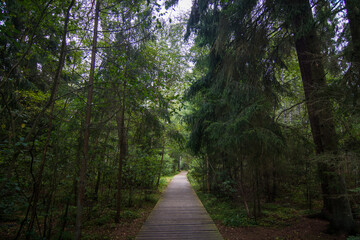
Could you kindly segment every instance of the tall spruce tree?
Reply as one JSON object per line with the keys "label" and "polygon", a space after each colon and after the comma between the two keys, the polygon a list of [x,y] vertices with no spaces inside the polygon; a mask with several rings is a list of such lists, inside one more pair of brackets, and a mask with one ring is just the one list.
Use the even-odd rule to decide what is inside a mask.
{"label": "tall spruce tree", "polygon": [[[270,74],[273,70],[272,65],[267,63],[274,63],[279,67],[285,66],[280,57],[286,57],[286,51],[282,53],[277,51],[292,41],[297,53],[313,139],[317,153],[322,160],[318,164],[324,203],[324,212],[331,222],[332,230],[350,232],[354,229],[354,222],[343,176],[339,170],[338,141],[335,129],[331,103],[327,91],[326,75],[323,62],[322,47],[318,37],[317,26],[308,0],[286,1],[204,1],[200,0],[194,2],[188,25],[188,36],[193,32],[201,44],[206,44],[210,47],[209,62],[209,73],[202,81],[198,81],[192,88],[198,90],[215,86],[219,89],[226,89],[226,85],[234,78],[259,79],[250,83],[254,88],[243,88],[242,94],[234,99],[240,99],[255,90],[258,83],[263,83],[259,87],[264,89],[268,86],[266,80],[274,79],[271,74],[259,76],[262,71]],[[207,124],[217,119],[217,106],[223,110],[220,115],[221,119],[228,108],[218,96],[231,95],[231,91],[225,91],[220,94],[211,91],[207,98],[212,99],[197,111],[199,120],[192,125],[197,127],[193,131],[191,141],[199,142],[192,146],[198,146],[201,142],[209,147],[209,142],[214,136],[216,129],[223,129],[223,125],[218,124],[210,130],[214,133],[204,138],[206,131],[210,132]],[[283,34],[284,38],[275,41],[276,35],[280,35],[283,29],[289,29],[292,34]],[[248,98],[250,104],[258,103],[261,95],[258,91],[254,99]],[[252,48],[250,43],[246,48],[244,42],[256,42],[256,47]],[[262,69],[255,63],[259,59],[263,60]],[[248,136],[241,143],[251,142],[252,137]],[[228,71],[235,63],[237,71]],[[269,55],[263,54],[259,49],[263,48]],[[215,78],[215,73],[224,73],[219,77]],[[254,126],[254,119],[246,119]],[[253,72],[246,70],[252,68],[258,70]],[[272,52],[269,46],[273,46],[276,51]],[[348,11],[350,18],[355,15]],[[236,58],[241,58],[242,61],[237,62]],[[248,146],[257,146],[253,142]],[[255,152],[264,150],[256,148]],[[262,118],[257,115],[257,120]],[[274,43],[269,44],[273,39]],[[236,46],[232,50],[231,46]],[[227,79],[224,84],[223,79]]]}
{"label": "tall spruce tree", "polygon": [[293,32],[294,36],[295,48],[297,53],[303,84],[306,102],[311,128],[313,138],[316,148],[317,155],[325,155],[325,160],[318,162],[318,169],[320,177],[324,204],[323,212],[329,218],[332,228],[336,231],[343,231],[348,233],[354,230],[354,222],[349,202],[344,178],[339,169],[338,142],[338,138],[336,134],[331,103],[326,92],[327,87],[326,78],[321,50],[321,46],[311,9],[310,4],[308,0],[299,0],[295,1],[282,1],[281,7],[285,17],[285,21]]}
{"label": "tall spruce tree", "polygon": [[[188,35],[191,31],[197,33],[196,42],[209,49],[209,54],[206,59],[205,69],[208,69],[205,76],[194,83],[187,94],[192,98],[198,108],[187,118],[192,128],[189,144],[194,151],[204,155],[205,166],[211,165],[214,171],[206,171],[209,181],[209,186],[212,191],[222,192],[225,184],[229,184],[235,189],[242,188],[244,171],[239,171],[243,166],[245,161],[249,169],[247,186],[252,189],[254,198],[253,216],[257,217],[261,212],[260,199],[263,175],[274,175],[267,172],[266,165],[272,165],[275,156],[279,156],[284,145],[282,134],[278,125],[274,121],[273,110],[278,104],[277,96],[280,86],[276,78],[274,69],[276,60],[272,54],[271,43],[268,37],[269,29],[267,25],[259,24],[259,20],[265,20],[255,1],[235,2],[205,1],[194,2],[188,25]],[[246,207],[244,192],[241,193]]]}

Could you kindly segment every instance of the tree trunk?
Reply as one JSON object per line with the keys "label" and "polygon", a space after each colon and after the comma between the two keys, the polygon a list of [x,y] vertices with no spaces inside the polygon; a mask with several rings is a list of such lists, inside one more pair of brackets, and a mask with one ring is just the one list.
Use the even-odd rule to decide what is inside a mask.
{"label": "tree trunk", "polygon": [[121,205],[122,185],[122,167],[127,155],[127,144],[125,126],[125,97],[126,85],[127,83],[125,78],[124,80],[123,87],[122,108],[120,112],[121,113],[117,113],[116,120],[117,121],[118,137],[119,158],[118,172],[117,187],[116,213],[115,218],[115,222],[119,224],[120,218]]}
{"label": "tree trunk", "polygon": [[[97,168],[98,173],[97,176],[96,184],[94,190],[94,200],[97,201],[98,199],[98,194],[100,186],[101,178],[101,170],[102,170],[99,165]],[[107,144],[110,133],[110,128],[108,128],[107,131],[105,139],[103,145],[106,146]],[[106,147],[105,147],[100,158],[101,159],[105,159],[106,153]]]}
{"label": "tree trunk", "polygon": [[287,1],[292,8],[290,12],[295,38],[295,43],[303,84],[305,96],[313,139],[316,147],[316,153],[329,156],[327,160],[319,162],[318,167],[321,183],[324,205],[324,212],[329,218],[332,228],[336,231],[351,232],[354,226],[354,222],[348,198],[344,180],[338,168],[338,157],[336,156],[338,143],[333,120],[331,104],[325,92],[327,86],[326,85],[325,73],[320,48],[320,43],[317,35],[309,1],[307,0]]}
{"label": "tree trunk", "polygon": [[309,210],[312,210],[312,202],[311,185],[311,179],[310,175],[311,173],[310,164],[308,160],[306,162],[306,193],[308,206]]}
{"label": "tree trunk", "polygon": [[264,194],[266,194],[266,202],[271,202],[272,195],[271,191],[270,180],[269,172],[268,171],[270,170],[266,169],[265,170],[263,174],[263,181],[262,185],[264,186]]}
{"label": "tree trunk", "polygon": [[353,49],[352,62],[356,64],[356,68],[357,68],[359,73],[360,63],[360,0],[345,0],[346,7],[347,11],[347,17],[349,21],[351,36],[352,45]]}
{"label": "tree trunk", "polygon": [[277,174],[276,169],[275,158],[273,158],[272,165],[272,177],[273,179],[272,184],[273,182],[272,189],[272,196],[271,200],[272,202],[275,201],[275,200],[277,196]]}
{"label": "tree trunk", "polygon": [[72,199],[68,196],[67,198],[65,210],[62,220],[61,228],[60,228],[59,232],[59,236],[58,240],[61,240],[62,239],[62,235],[65,229],[67,223],[68,215],[68,211],[70,203],[70,199]]}
{"label": "tree trunk", "polygon": [[261,208],[260,195],[259,178],[260,178],[259,169],[257,165],[256,167],[256,171],[255,169],[256,173],[256,205],[257,211],[256,211],[259,217],[260,215],[261,217]]}
{"label": "tree trunk", "polygon": [[237,177],[238,189],[242,198],[246,212],[247,212],[247,216],[250,217],[250,212],[247,201],[246,198],[247,200],[245,193],[243,185],[243,158],[241,158],[240,163],[240,175],[241,176]]}
{"label": "tree trunk", "polygon": [[157,189],[159,186],[159,184],[161,176],[163,165],[164,154],[165,146],[165,140],[163,140],[162,149],[160,164],[160,166],[157,180],[156,187]]}
{"label": "tree trunk", "polygon": [[206,158],[206,182],[207,192],[210,193],[210,181],[209,177],[210,179],[210,175],[209,171],[210,173],[209,169],[210,171],[209,166],[209,160],[207,154],[205,158]]}
{"label": "tree trunk", "polygon": [[[49,101],[50,105],[50,110],[48,126],[47,131],[47,138],[44,146],[42,155],[39,169],[35,183],[34,181],[33,194],[33,200],[31,210],[31,216],[30,221],[28,227],[28,233],[32,231],[36,215],[37,217],[37,206],[39,198],[40,193],[43,174],[45,166],[48,147],[50,143],[52,129],[53,111],[54,113],[55,100],[57,93],[61,75],[65,60],[66,54],[66,38],[68,25],[70,14],[71,9],[75,2],[75,0],[72,0],[67,10],[65,19],[63,36],[62,37],[62,42],[58,66],[55,75],[50,97]],[[31,234],[26,234],[26,239],[30,239]]]}
{"label": "tree trunk", "polygon": [[118,134],[118,145],[119,149],[118,170],[117,189],[116,210],[115,222],[119,224],[120,218],[121,205],[122,187],[122,171],[123,163],[126,157],[125,141],[126,141],[125,137],[124,114],[124,109],[122,109],[120,114],[117,114],[116,118],[117,122]]}
{"label": "tree trunk", "polygon": [[349,86],[352,86],[353,98],[353,105],[355,106],[357,105],[357,101],[359,97],[360,73],[360,0],[345,0],[346,7],[347,11],[347,17],[349,21],[351,35],[352,53],[351,60],[352,64],[349,70],[350,70],[352,76],[349,80]]}
{"label": "tree trunk", "polygon": [[84,129],[83,154],[79,168],[78,196],[77,201],[76,223],[75,228],[75,240],[81,239],[82,216],[82,212],[83,204],[85,196],[85,187],[86,175],[87,163],[89,159],[89,144],[90,132],[91,114],[94,83],[94,75],[96,54],[97,42],[98,23],[100,4],[100,0],[96,0],[95,14],[94,31],[93,35],[92,52],[91,58],[89,78],[88,87],[88,94],[86,106],[86,116]]}

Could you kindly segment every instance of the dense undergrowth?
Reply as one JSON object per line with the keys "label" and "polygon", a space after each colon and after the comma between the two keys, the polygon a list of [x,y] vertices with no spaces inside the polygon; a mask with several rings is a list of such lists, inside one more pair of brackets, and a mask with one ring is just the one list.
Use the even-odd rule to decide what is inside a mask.
{"label": "dense undergrowth", "polygon": [[[107,239],[134,239],[136,233],[141,225],[158,201],[162,193],[166,188],[168,184],[176,173],[171,175],[161,177],[158,189],[150,191],[138,190],[128,191],[130,190],[124,190],[122,202],[123,206],[120,216],[120,223],[114,223],[115,214],[116,214],[114,203],[115,199],[100,198],[96,204],[89,202],[85,212],[82,239],[86,240]],[[59,221],[66,221],[66,227],[63,231],[55,227],[50,226],[48,229],[54,233],[52,239],[71,240],[73,237],[76,213],[76,207],[72,205],[68,208],[67,218],[64,218],[61,214],[63,213],[62,209],[52,212],[53,226],[59,226]],[[20,214],[13,217],[0,225],[0,239],[14,239],[24,216]],[[37,231],[32,237],[32,239],[42,239]],[[44,221],[43,217],[39,217],[38,221],[40,225]],[[140,221],[136,226],[132,226],[136,221]],[[117,236],[117,232],[121,232],[121,236]],[[124,231],[122,228],[128,229],[129,232]],[[130,230],[135,227],[137,229]]]}
{"label": "dense undergrowth", "polygon": [[[299,198],[299,194],[293,193],[286,197],[285,196],[286,201],[280,198],[273,202],[263,202],[261,205],[261,215],[255,218],[251,215],[252,207],[250,203],[250,215],[248,215],[242,203],[243,202],[235,202],[233,198],[223,197],[218,194],[213,193],[209,193],[201,189],[201,187],[189,174],[188,177],[199,198],[215,223],[219,224],[226,227],[236,228],[247,227],[262,227],[274,229],[282,229],[303,221],[304,217],[309,218],[319,215],[321,208],[321,199],[314,200],[311,210],[305,207],[306,205],[306,201]],[[346,240],[360,240],[360,235],[348,236]],[[274,239],[284,239],[278,237]]]}
{"label": "dense undergrowth", "polygon": [[235,227],[261,226],[272,227],[280,227],[285,226],[289,224],[289,222],[295,221],[301,217],[309,213],[309,210],[300,209],[299,207],[291,206],[287,204],[275,203],[266,203],[262,204],[262,213],[260,217],[256,218],[247,215],[247,213],[243,206],[241,206],[241,203],[236,203],[230,199],[217,197],[213,194],[197,190],[197,194],[206,209],[211,216],[214,221],[217,221],[226,226]]}

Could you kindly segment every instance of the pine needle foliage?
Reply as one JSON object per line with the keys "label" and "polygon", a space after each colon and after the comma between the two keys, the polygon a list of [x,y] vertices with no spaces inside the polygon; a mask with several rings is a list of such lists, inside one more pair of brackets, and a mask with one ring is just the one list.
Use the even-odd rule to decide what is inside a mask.
{"label": "pine needle foliage", "polygon": [[[245,176],[248,180],[246,185],[251,188],[261,179],[259,166],[273,165],[273,159],[282,155],[286,143],[279,125],[274,120],[274,110],[278,106],[279,94],[285,91],[276,76],[276,72],[281,66],[277,52],[280,48],[275,48],[270,35],[271,29],[264,24],[260,24],[260,19],[265,22],[267,17],[256,1],[199,1],[194,3],[188,25],[188,33],[186,37],[192,32],[196,33],[198,46],[210,49],[207,60],[202,59],[198,67],[204,70],[208,69],[205,75],[194,82],[188,91],[186,96],[194,105],[194,111],[186,118],[191,130],[188,145],[193,152],[203,157],[209,166],[208,180],[211,190],[219,193],[225,185],[238,189],[240,180]],[[238,171],[245,166],[248,175]],[[253,198],[256,198],[257,187],[253,187]]]}

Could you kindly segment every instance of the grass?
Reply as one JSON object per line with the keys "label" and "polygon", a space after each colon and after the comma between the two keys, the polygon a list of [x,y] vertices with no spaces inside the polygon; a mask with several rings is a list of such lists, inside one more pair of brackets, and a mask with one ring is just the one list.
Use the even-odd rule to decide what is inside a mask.
{"label": "grass", "polygon": [[360,235],[356,235],[358,236],[351,236],[347,237],[347,240],[360,240]]}
{"label": "grass", "polygon": [[262,203],[262,212],[261,216],[256,219],[248,216],[245,209],[239,204],[237,204],[230,200],[226,198],[218,198],[214,195],[200,191],[198,186],[190,178],[190,181],[194,188],[199,198],[210,215],[213,220],[219,222],[224,226],[237,227],[262,226],[267,227],[281,227],[289,225],[290,222],[295,221],[301,217],[301,216],[305,215],[306,211],[295,208],[285,204],[277,203]]}
{"label": "grass", "polygon": [[262,205],[262,216],[259,218],[258,223],[261,226],[274,227],[279,227],[288,226],[290,222],[294,221],[300,217],[304,215],[305,211],[275,203],[267,203]]}
{"label": "grass", "polygon": [[302,216],[304,216],[306,211],[297,209],[289,206],[285,206],[281,204],[277,203],[263,203],[261,216],[256,219],[247,216],[247,214],[244,208],[234,203],[227,199],[221,199],[211,194],[204,193],[200,191],[197,191],[197,194],[201,201],[213,220],[221,222],[222,225],[233,227],[263,226],[266,227],[279,227],[288,226],[292,222],[297,220]]}
{"label": "grass", "polygon": [[158,190],[161,192],[163,192],[166,188],[167,186],[173,178],[177,173],[177,172],[173,174],[168,176],[162,176],[160,179],[159,186]]}
{"label": "grass", "polygon": [[221,222],[225,226],[237,227],[242,226],[254,226],[258,224],[252,219],[247,217],[246,212],[243,208],[236,206],[230,202],[224,199],[217,199],[214,195],[201,192],[197,190],[197,194],[201,201],[213,220]]}

